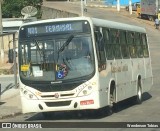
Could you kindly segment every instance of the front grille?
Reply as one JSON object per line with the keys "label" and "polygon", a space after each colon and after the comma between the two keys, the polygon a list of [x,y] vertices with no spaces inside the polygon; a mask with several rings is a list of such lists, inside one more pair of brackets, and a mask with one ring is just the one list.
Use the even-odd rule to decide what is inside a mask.
{"label": "front grille", "polygon": [[[61,97],[74,96],[74,93],[69,93],[71,94],[60,94],[60,98]],[[52,98],[56,96],[54,95],[43,95],[40,97],[45,98]]]}
{"label": "front grille", "polygon": [[67,106],[71,104],[71,101],[62,101],[60,102],[45,102],[45,104],[49,107],[54,107],[63,106]]}
{"label": "front grille", "polygon": [[76,88],[78,86],[84,82],[82,81],[76,83],[72,83],[62,84],[64,83],[58,84],[53,84],[55,85],[49,84],[31,84],[28,86],[30,86],[42,92],[52,92],[67,91],[72,90]]}
{"label": "front grille", "polygon": [[62,94],[59,96],[63,97],[68,96],[73,96],[75,94],[73,93],[69,94]]}

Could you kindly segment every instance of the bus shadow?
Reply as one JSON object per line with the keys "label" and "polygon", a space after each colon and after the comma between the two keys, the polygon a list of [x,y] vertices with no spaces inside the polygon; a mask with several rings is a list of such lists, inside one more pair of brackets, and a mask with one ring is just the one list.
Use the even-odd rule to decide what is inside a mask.
{"label": "bus shadow", "polygon": [[39,121],[43,120],[47,120],[45,121],[50,120],[56,120],[54,121],[59,120],[80,120],[95,119],[99,119],[103,117],[104,117],[104,116],[94,113],[89,113],[85,111],[67,111],[63,112],[50,112],[50,115],[46,117],[45,116],[44,117],[42,113],[38,113],[31,117],[26,119],[25,121],[30,121],[41,120]]}
{"label": "bus shadow", "polygon": [[[48,116],[47,117],[42,114],[44,113],[38,113],[34,115],[33,116],[26,119],[26,121],[45,120],[82,120],[95,119],[99,119],[110,116],[111,114],[113,113],[117,113],[121,111],[136,105],[135,100],[135,98],[133,97],[131,98],[129,98],[120,102],[116,104],[116,108],[113,108],[113,111],[110,115],[110,113],[108,113],[108,108],[106,107],[103,108],[98,110],[94,110],[78,111],[73,111],[57,112],[50,112]],[[148,93],[144,93],[142,99],[143,97],[143,102],[148,100],[152,98],[152,96]]]}
{"label": "bus shadow", "polygon": [[[117,103],[116,106],[113,111],[115,112],[113,113],[117,113],[121,111],[131,107],[137,105],[136,100],[136,98],[134,97],[130,97],[132,98],[129,98],[120,102]],[[143,102],[148,100],[152,98],[152,97],[148,92],[144,92],[146,93],[143,93],[142,98],[142,105],[143,103]]]}
{"label": "bus shadow", "polygon": [[143,93],[143,101],[144,101],[148,100],[152,98],[152,94],[151,96],[148,92],[144,92],[146,93]]}
{"label": "bus shadow", "polygon": [[6,103],[7,102],[0,102],[0,105],[2,105]]}

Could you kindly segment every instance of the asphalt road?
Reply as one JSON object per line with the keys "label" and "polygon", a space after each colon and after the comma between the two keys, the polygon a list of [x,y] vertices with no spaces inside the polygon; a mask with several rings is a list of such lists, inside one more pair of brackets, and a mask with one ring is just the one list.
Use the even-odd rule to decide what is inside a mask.
{"label": "asphalt road", "polygon": [[[21,115],[13,118],[5,119],[3,121],[17,122],[15,121],[23,122],[63,122],[114,122],[160,122],[160,103],[159,105],[160,99],[160,87],[159,89],[160,81],[160,59],[159,61],[160,55],[160,30],[158,30],[154,29],[153,23],[145,20],[141,20],[137,18],[133,17],[131,17],[128,15],[123,15],[114,11],[106,9],[89,8],[88,6],[88,15],[93,16],[98,18],[102,18],[110,20],[117,21],[130,24],[137,25],[141,26],[146,28],[147,31],[150,50],[152,61],[153,72],[154,78],[154,84],[152,88],[149,92],[144,94],[143,96],[144,102],[140,105],[136,105],[132,103],[130,99],[128,99],[120,103],[119,112],[115,113],[110,116],[104,115],[100,115],[88,116],[84,115],[80,116],[77,112],[68,112],[62,113],[58,112],[53,116],[47,119],[43,117],[41,113],[33,113]],[[158,131],[158,129],[152,129],[152,131]],[[79,131],[84,129],[80,128],[82,129],[78,129]],[[86,129],[89,130],[93,130],[91,129]],[[100,129],[103,130],[107,130],[105,129]],[[68,7],[66,6],[66,8],[70,8]],[[122,130],[126,130],[128,129],[124,129]],[[74,8],[78,8],[78,5],[77,7]],[[68,129],[71,130],[73,129]],[[111,130],[113,129],[108,129]],[[118,129],[121,130],[123,129]]]}

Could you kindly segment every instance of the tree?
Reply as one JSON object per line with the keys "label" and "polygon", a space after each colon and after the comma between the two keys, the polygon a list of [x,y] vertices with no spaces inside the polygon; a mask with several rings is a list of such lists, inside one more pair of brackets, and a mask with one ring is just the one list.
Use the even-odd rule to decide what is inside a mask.
{"label": "tree", "polygon": [[15,18],[20,17],[22,17],[21,12],[22,8],[24,8],[26,6],[33,6],[37,8],[38,12],[36,16],[38,18],[42,17],[41,16],[41,8],[43,0],[4,0],[4,2],[2,4],[2,17],[4,18],[8,18],[17,17]]}

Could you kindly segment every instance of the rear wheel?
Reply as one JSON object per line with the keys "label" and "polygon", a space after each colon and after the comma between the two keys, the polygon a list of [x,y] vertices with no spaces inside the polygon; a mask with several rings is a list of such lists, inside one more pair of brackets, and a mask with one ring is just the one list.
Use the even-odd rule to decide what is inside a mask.
{"label": "rear wheel", "polygon": [[143,103],[142,102],[142,91],[141,80],[138,80],[137,89],[136,103],[139,104]]}
{"label": "rear wheel", "polygon": [[113,113],[113,111],[116,107],[115,101],[116,97],[116,89],[115,82],[112,82],[111,84],[110,91],[110,95],[109,93],[110,97],[110,98],[109,102],[110,101],[109,105],[107,109],[107,113],[108,115],[112,115]]}

